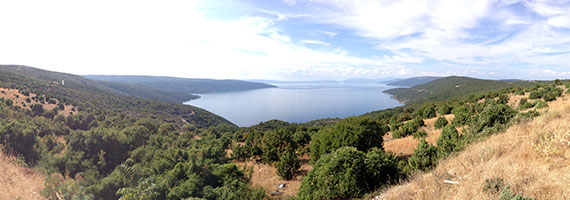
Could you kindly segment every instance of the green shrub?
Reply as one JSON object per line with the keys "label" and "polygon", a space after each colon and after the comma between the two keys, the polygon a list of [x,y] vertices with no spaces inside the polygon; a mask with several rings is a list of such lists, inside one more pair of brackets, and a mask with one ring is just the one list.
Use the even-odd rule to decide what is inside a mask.
{"label": "green shrub", "polygon": [[455,126],[461,126],[466,125],[470,117],[471,116],[467,113],[461,112],[462,113],[457,113],[452,121],[452,124]]}
{"label": "green shrub", "polygon": [[405,136],[402,129],[400,129],[392,131],[392,138],[395,139],[405,137]]}
{"label": "green shrub", "polygon": [[365,154],[353,147],[343,147],[330,154],[326,154],[319,158],[313,168],[303,180],[298,195],[299,199],[309,199],[313,200],[330,199],[349,199],[355,197],[359,197],[367,191],[365,191],[366,169],[364,164]]}
{"label": "green shrub", "polygon": [[411,121],[406,123],[402,126],[403,136],[404,137],[410,135],[416,132],[420,128],[419,124],[418,124],[413,121]]}
{"label": "green shrub", "polygon": [[520,194],[520,193],[515,195],[511,190],[509,186],[506,186],[501,192],[500,196],[500,200],[535,200],[535,198],[532,198],[525,195]]}
{"label": "green shrub", "polygon": [[422,139],[426,137],[427,137],[427,132],[422,129],[419,130],[414,133],[413,132],[413,137],[416,139]]}
{"label": "green shrub", "polygon": [[447,104],[443,104],[439,107],[438,112],[438,114],[442,115],[446,115],[451,113],[452,109],[452,107]]}
{"label": "green shrub", "polygon": [[500,192],[504,186],[504,179],[499,177],[495,177],[493,178],[489,178],[485,180],[485,186],[483,187],[483,191],[490,194],[494,194]]}
{"label": "green shrub", "polygon": [[535,103],[531,103],[527,101],[529,100],[526,98],[524,98],[520,100],[519,105],[519,109],[523,110],[526,109],[534,107],[536,102]]}
{"label": "green shrub", "polygon": [[325,154],[317,161],[313,168],[303,180],[298,195],[298,199],[308,199],[312,200],[331,199],[346,199],[359,198],[364,194],[375,190],[388,183],[392,183],[399,179],[401,172],[398,166],[398,161],[391,155],[378,148],[372,148],[366,154],[353,147],[343,147],[330,154]]}
{"label": "green shrub", "polygon": [[436,113],[435,106],[432,104],[428,104],[426,105],[425,105],[417,111],[421,111],[420,115],[421,113],[422,118],[427,119],[431,118],[436,117]]}
{"label": "green shrub", "polygon": [[537,100],[535,103],[536,107],[535,105],[535,108],[538,109],[549,107],[547,103],[546,102],[541,100]]}
{"label": "green shrub", "polygon": [[387,131],[387,127],[374,120],[363,117],[350,117],[342,120],[332,127],[323,129],[313,135],[312,142],[310,150],[312,159],[315,161],[319,159],[321,155],[330,153],[343,146],[351,146],[356,148],[361,151],[366,151],[371,148],[375,147],[382,148],[383,138],[384,135]]}
{"label": "green shrub", "polygon": [[555,92],[550,91],[548,92],[547,92],[543,95],[543,99],[548,102],[551,101],[552,101],[556,100],[557,96],[553,93]]}
{"label": "green shrub", "polygon": [[281,157],[278,163],[276,164],[277,174],[281,177],[286,180],[290,180],[294,178],[300,167],[300,164],[298,159],[294,151],[292,150],[287,150]]}
{"label": "green shrub", "polygon": [[495,105],[490,105],[485,108],[473,121],[470,125],[471,133],[477,133],[482,131],[486,128],[489,128],[507,124],[511,118],[512,118],[518,113],[510,107],[506,105],[502,104],[497,104]]}
{"label": "green shrub", "polygon": [[461,139],[459,134],[457,130],[454,126],[450,125],[446,125],[443,129],[440,136],[437,141],[438,156],[441,158],[445,157],[451,153],[456,151],[460,149],[461,145]]}
{"label": "green shrub", "polygon": [[243,145],[235,144],[232,148],[231,158],[238,161],[242,161],[249,157],[250,154],[249,153],[247,150],[247,148]]}
{"label": "green shrub", "polygon": [[444,127],[449,123],[446,119],[445,117],[441,116],[435,121],[434,126],[436,129],[440,129]]}
{"label": "green shrub", "polygon": [[408,162],[411,169],[422,170],[428,170],[435,166],[436,165],[438,160],[437,151],[436,147],[428,143],[423,139],[422,139],[420,143],[414,151],[413,155],[409,158]]}
{"label": "green shrub", "polygon": [[547,92],[543,89],[538,89],[540,90],[531,91],[529,97],[531,99],[539,99],[543,97],[543,95]]}

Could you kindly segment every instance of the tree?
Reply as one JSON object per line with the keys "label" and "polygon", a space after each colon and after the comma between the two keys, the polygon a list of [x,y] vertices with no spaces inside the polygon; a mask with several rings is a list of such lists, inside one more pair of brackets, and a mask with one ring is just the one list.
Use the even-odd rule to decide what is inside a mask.
{"label": "tree", "polygon": [[323,129],[313,135],[311,147],[311,156],[314,161],[318,160],[321,155],[335,151],[335,150],[344,146],[351,146],[356,148],[361,151],[366,151],[371,148],[375,147],[382,148],[383,139],[383,135],[387,132],[388,128],[377,121],[363,117],[351,117],[343,119],[332,127]]}
{"label": "tree", "polygon": [[389,154],[378,148],[372,148],[366,153],[365,162],[367,177],[366,181],[367,185],[366,190],[369,191],[373,191],[376,189],[388,184],[394,183],[400,179],[403,174],[402,170],[398,166],[398,160],[391,154]]}
{"label": "tree", "polygon": [[276,165],[277,173],[278,175],[286,180],[290,180],[294,178],[300,167],[301,167],[298,159],[294,151],[290,149],[285,152]]}
{"label": "tree", "polygon": [[494,105],[488,105],[478,116],[475,120],[471,123],[470,128],[471,133],[477,133],[482,131],[486,128],[490,128],[506,124],[516,115],[517,111],[514,110],[509,106],[502,104],[496,104]]}
{"label": "tree", "polygon": [[262,161],[266,163],[270,163],[278,161],[281,156],[287,151],[292,149],[293,150],[297,149],[297,144],[293,141],[293,137],[292,139],[293,133],[289,130],[284,128],[274,131],[267,131],[263,137],[261,146],[262,154]]}
{"label": "tree", "polygon": [[448,155],[452,152],[457,151],[460,147],[460,136],[457,130],[454,126],[450,125],[446,125],[443,129],[441,134],[437,141],[438,156],[439,154],[440,158],[442,158]]}
{"label": "tree", "polygon": [[398,162],[394,156],[386,153],[381,148],[372,148],[366,153],[360,151],[353,147],[343,147],[330,154],[325,154],[318,160],[309,173],[303,180],[298,194],[299,199],[310,199],[314,200],[327,199],[347,199],[358,198],[367,193],[399,180],[402,175],[402,171],[398,166]]}
{"label": "tree", "polygon": [[40,116],[44,114],[44,112],[45,112],[42,104],[33,104],[31,107],[31,109],[35,116]]}
{"label": "tree", "polygon": [[354,147],[342,147],[335,151],[334,153],[325,155],[317,161],[313,168],[302,182],[298,196],[301,199],[309,199],[313,200],[328,199],[348,199],[361,196],[365,192],[366,168],[364,164],[365,158],[365,154]]}
{"label": "tree", "polygon": [[413,132],[413,137],[416,139],[422,139],[426,137],[427,137],[427,132],[422,129],[419,130],[414,133]]}
{"label": "tree", "polygon": [[443,104],[439,107],[438,112],[441,115],[446,115],[451,113],[452,109],[452,107],[447,104]]}
{"label": "tree", "polygon": [[445,117],[441,116],[435,121],[434,126],[436,129],[440,129],[444,127],[448,124],[448,122]]}
{"label": "tree", "polygon": [[436,147],[428,143],[423,139],[422,139],[420,143],[414,151],[413,155],[410,157],[408,161],[409,165],[412,169],[423,170],[428,170],[435,166],[436,165],[438,160]]}
{"label": "tree", "polygon": [[423,111],[420,113],[421,115],[424,119],[428,119],[431,118],[436,117],[436,113],[435,106],[432,104],[429,104],[425,105],[421,108],[419,110]]}

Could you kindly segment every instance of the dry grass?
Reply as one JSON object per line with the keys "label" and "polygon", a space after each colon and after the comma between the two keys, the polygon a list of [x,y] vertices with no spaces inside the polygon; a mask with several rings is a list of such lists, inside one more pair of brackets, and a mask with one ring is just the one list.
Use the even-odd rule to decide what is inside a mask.
{"label": "dry grass", "polygon": [[44,187],[44,176],[39,173],[27,168],[20,167],[16,164],[17,160],[13,157],[4,155],[3,153],[0,153],[0,199],[12,199],[16,200],[19,199],[23,200],[44,199],[40,194],[40,192]]}
{"label": "dry grass", "polygon": [[[391,152],[395,155],[399,157],[407,157],[412,155],[414,150],[420,142],[419,140],[413,138],[413,136],[408,136],[401,138],[393,139],[390,131],[389,133],[384,136],[384,142],[383,146],[386,151]],[[423,128],[428,134],[426,141],[430,143],[435,145],[437,140],[441,133],[441,129],[437,131],[434,127],[435,122],[439,116],[434,118],[424,120],[425,124]],[[449,114],[444,117],[450,122],[454,118],[454,114]]]}
{"label": "dry grass", "polygon": [[288,181],[281,179],[277,174],[277,170],[272,166],[267,164],[257,163],[253,161],[237,162],[236,164],[247,171],[248,171],[248,168],[252,168],[251,181],[254,186],[256,185],[264,188],[269,197],[271,192],[275,192],[280,184],[286,184],[285,188],[278,191],[282,193],[280,196],[271,197],[271,199],[286,199],[289,197],[296,195],[300,187],[302,181],[304,177],[313,167],[309,164],[310,157],[306,155],[300,158],[301,163],[301,167],[299,175],[297,175],[296,179]]}
{"label": "dry grass", "polygon": [[[549,103],[550,109],[544,114],[532,121],[514,125],[505,132],[490,137],[483,141],[469,145],[465,150],[456,155],[441,161],[434,171],[415,174],[408,182],[389,188],[374,199],[498,199],[498,194],[488,194],[483,191],[486,178],[500,177],[504,178],[506,183],[510,185],[515,193],[519,193],[540,199],[570,199],[570,102],[566,96],[556,101]],[[451,180],[461,182],[457,185],[444,184],[443,180]]]}
{"label": "dry grass", "polygon": [[[33,104],[40,104],[42,103],[32,100],[31,103],[27,103],[26,100],[28,98],[36,97],[37,95],[38,94],[30,93],[29,97],[23,95],[18,92],[20,91],[16,89],[12,89],[0,88],[0,98],[11,99],[14,103],[13,105],[19,106],[25,109],[31,110],[30,105]],[[68,116],[70,112],[74,114],[78,113],[76,112],[78,111],[72,111],[73,106],[71,105],[65,105],[63,111],[60,110],[59,113],[65,116]],[[45,104],[42,104],[44,109],[47,110],[51,110],[57,107],[57,103],[59,103],[59,100],[56,100],[56,104],[50,104],[46,102]],[[25,107],[23,106],[26,105]]]}

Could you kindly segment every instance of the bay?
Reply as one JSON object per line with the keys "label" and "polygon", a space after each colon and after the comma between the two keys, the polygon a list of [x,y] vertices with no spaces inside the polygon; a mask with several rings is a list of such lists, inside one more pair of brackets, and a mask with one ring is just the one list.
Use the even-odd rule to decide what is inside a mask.
{"label": "bay", "polygon": [[325,118],[341,118],[359,115],[373,111],[400,106],[403,105],[396,100],[392,99],[389,95],[381,92],[394,87],[374,83],[364,84],[332,83],[320,83],[316,84],[276,84],[277,88],[271,88],[243,91],[198,94],[201,98],[184,103],[190,105],[202,108],[221,116],[242,127],[254,125],[264,121],[275,119],[297,123],[307,122],[313,120]]}

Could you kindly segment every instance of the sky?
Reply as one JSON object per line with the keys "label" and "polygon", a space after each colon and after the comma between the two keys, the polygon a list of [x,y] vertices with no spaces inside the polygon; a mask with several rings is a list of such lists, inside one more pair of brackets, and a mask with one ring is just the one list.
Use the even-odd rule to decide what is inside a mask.
{"label": "sky", "polygon": [[106,0],[90,1],[68,0],[0,0],[0,64],[17,64],[73,74],[142,75],[171,76],[193,78],[298,80],[341,80],[353,78],[372,78],[457,75],[491,79],[543,79],[570,78],[570,0],[539,1],[525,0],[264,0],[169,0],[159,1],[137,0]]}

